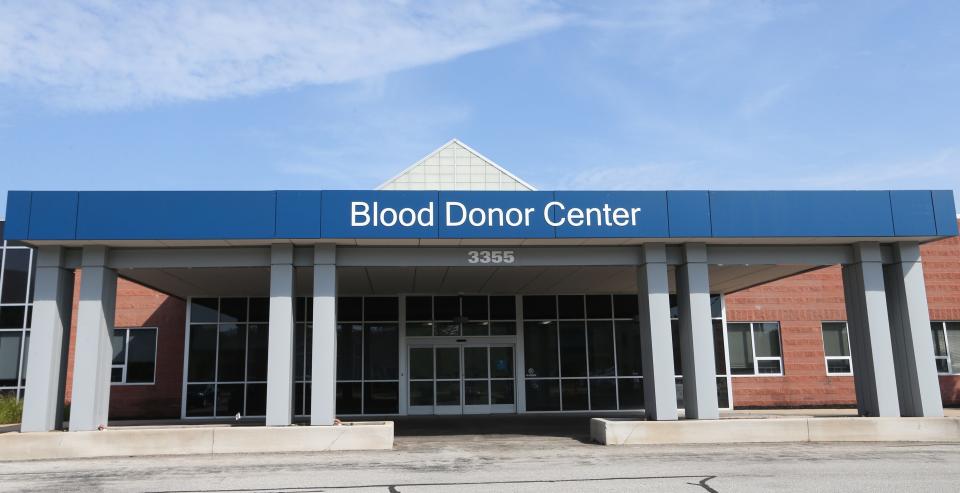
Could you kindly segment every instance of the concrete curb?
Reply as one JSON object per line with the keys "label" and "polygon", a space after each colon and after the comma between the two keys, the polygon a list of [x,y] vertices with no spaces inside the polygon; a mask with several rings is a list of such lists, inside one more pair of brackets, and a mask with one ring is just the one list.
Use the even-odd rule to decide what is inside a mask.
{"label": "concrete curb", "polygon": [[921,442],[960,442],[960,418],[953,417],[933,418],[879,418],[857,417],[825,417],[821,418],[779,418],[660,421],[638,421],[595,418],[591,420],[591,440],[604,445],[652,444],[741,443],[814,442],[840,442],[845,441],[868,442],[910,441]]}
{"label": "concrete curb", "polygon": [[184,455],[235,453],[306,452],[344,450],[388,450],[393,448],[394,428],[393,421],[352,423],[339,426],[243,427],[222,427],[200,426],[149,428],[117,428],[101,431],[79,432],[3,433],[0,437],[0,461],[20,460],[106,457],[119,456]]}

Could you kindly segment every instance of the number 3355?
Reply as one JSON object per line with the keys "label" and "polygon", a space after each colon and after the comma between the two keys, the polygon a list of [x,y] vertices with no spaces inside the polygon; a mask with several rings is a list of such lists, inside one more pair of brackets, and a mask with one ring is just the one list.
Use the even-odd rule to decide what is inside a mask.
{"label": "number 3355", "polygon": [[503,263],[510,264],[515,262],[514,250],[473,250],[467,252],[467,261],[471,264],[499,264]]}

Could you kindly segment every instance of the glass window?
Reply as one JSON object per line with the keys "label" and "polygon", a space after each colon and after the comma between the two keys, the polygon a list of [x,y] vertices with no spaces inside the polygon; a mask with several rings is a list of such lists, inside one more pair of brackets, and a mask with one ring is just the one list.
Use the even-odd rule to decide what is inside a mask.
{"label": "glass window", "polygon": [[111,340],[113,354],[111,374],[111,382],[123,384],[153,384],[155,379],[157,328],[120,328],[114,330]]}
{"label": "glass window", "polygon": [[20,361],[21,331],[4,331],[0,333],[0,386],[17,386],[19,365]]}
{"label": "glass window", "polygon": [[560,410],[560,391],[559,380],[553,379],[549,380],[528,380],[525,382],[526,396],[526,407],[528,411],[556,411]]}
{"label": "glass window", "polygon": [[188,382],[211,382],[215,380],[217,332],[217,326],[208,324],[190,325],[188,369]]}
{"label": "glass window", "polygon": [[586,295],[586,316],[590,319],[607,319],[612,318],[612,314],[611,295]]}
{"label": "glass window", "polygon": [[245,416],[261,416],[265,415],[266,407],[266,384],[263,383],[246,384],[246,405]]}
{"label": "glass window", "polygon": [[248,321],[253,322],[269,322],[269,298],[249,298],[249,304]]}
{"label": "glass window", "polygon": [[337,380],[362,380],[363,341],[362,324],[358,323],[339,323],[337,326]]}
{"label": "glass window", "polygon": [[822,333],[824,344],[824,350],[827,374],[850,374],[852,371],[852,364],[849,345],[847,324],[844,322],[824,322],[822,325]]}
{"label": "glass window", "polygon": [[586,343],[585,322],[581,321],[563,321],[559,322],[561,377],[583,377],[587,376]]}
{"label": "glass window", "polygon": [[217,370],[217,380],[222,382],[227,381],[243,381],[245,373],[245,351],[246,347],[244,326],[230,323],[219,325],[218,330],[219,334]]}
{"label": "glass window", "polygon": [[782,364],[779,323],[773,322],[764,322],[760,323],[728,323],[728,345],[730,361],[731,373],[737,375],[782,374]]}
{"label": "glass window", "polygon": [[365,321],[395,321],[399,320],[399,302],[397,297],[366,297],[363,301],[363,313]]}
{"label": "glass window", "polygon": [[157,329],[130,329],[128,337],[126,371],[126,383],[150,383],[154,382],[156,359]]}
{"label": "glass window", "polygon": [[212,384],[201,384],[197,385],[187,385],[186,394],[186,417],[213,416],[214,412],[214,406],[215,386]]}
{"label": "glass window", "polygon": [[268,343],[269,337],[267,324],[249,324],[247,330],[247,381],[266,381],[267,371]]}
{"label": "glass window", "polygon": [[337,302],[337,321],[363,321],[363,299],[359,297],[338,297]]}
{"label": "glass window", "polygon": [[638,306],[639,300],[637,295],[613,295],[614,317],[617,318],[636,318],[639,314],[639,308]]}
{"label": "glass window", "polygon": [[588,384],[586,379],[561,379],[562,399],[562,409],[572,411],[589,409],[588,390],[587,391]]}
{"label": "glass window", "polygon": [[489,317],[488,314],[488,301],[486,296],[463,296],[461,299],[461,315],[471,321],[487,321]]}
{"label": "glass window", "polygon": [[399,364],[398,357],[398,325],[394,323],[365,323],[364,328],[364,357],[365,365],[364,380],[398,380],[398,368]]}
{"label": "glass window", "polygon": [[219,320],[221,323],[226,322],[245,322],[247,319],[247,298],[221,298],[220,303],[220,311]]}
{"label": "glass window", "polygon": [[7,248],[5,256],[3,277],[2,296],[0,296],[0,302],[5,303],[27,303],[27,287],[30,268],[30,264],[31,250],[24,248]]}
{"label": "glass window", "polygon": [[729,323],[727,328],[728,336],[728,349],[730,361],[730,370],[732,375],[745,375],[754,374],[754,363],[751,331],[750,324],[742,323]]}
{"label": "glass window", "polygon": [[594,321],[592,320],[587,322],[589,372],[590,376],[612,376],[615,374],[613,332],[613,324],[609,321]]}
{"label": "glass window", "polygon": [[21,329],[25,327],[25,318],[24,318],[26,307],[21,305],[22,306],[0,306],[0,329]]}
{"label": "glass window", "polygon": [[[714,339],[715,361],[715,370],[717,375],[726,375],[727,371],[726,366],[726,352],[724,346],[724,336],[722,319],[714,319],[712,322]],[[729,406],[720,406],[724,408]]]}
{"label": "glass window", "polygon": [[781,356],[780,351],[779,323],[753,323],[755,346],[755,355],[758,357],[777,357]]}
{"label": "glass window", "polygon": [[525,362],[527,367],[525,373],[528,378],[534,378],[555,377],[559,376],[557,329],[556,321],[526,321],[524,325],[524,346]]}
{"label": "glass window", "polygon": [[364,382],[364,388],[363,405],[365,414],[394,414],[398,412],[399,394],[399,382]]}
{"label": "glass window", "polygon": [[362,414],[362,382],[338,382],[336,385],[336,411],[338,415],[349,414]]}
{"label": "glass window", "polygon": [[615,320],[616,342],[616,347],[618,371],[618,376],[642,376],[641,341],[639,323],[632,321],[627,321]]}
{"label": "glass window", "polygon": [[218,298],[193,298],[191,304],[190,318],[191,323],[215,323],[219,321],[218,308]]}
{"label": "glass window", "polygon": [[516,320],[516,301],[514,296],[490,296],[490,316],[491,320]]}
{"label": "glass window", "polygon": [[643,378],[622,378],[618,380],[618,392],[619,406],[621,410],[638,409],[644,408]]}
{"label": "glass window", "polygon": [[617,409],[616,385],[616,380],[611,378],[609,379],[592,379],[589,381],[590,391],[590,405],[592,410],[613,410]]}
{"label": "glass window", "polygon": [[525,320],[552,320],[557,318],[557,308],[556,297],[551,295],[545,296],[523,296],[523,316]]}
{"label": "glass window", "polygon": [[580,295],[560,295],[558,298],[559,319],[583,319],[585,311],[584,304],[584,296]]}
{"label": "glass window", "polygon": [[432,310],[432,299],[428,296],[408,296],[406,299],[406,321],[433,321]]}
{"label": "glass window", "polygon": [[441,321],[453,321],[458,319],[460,314],[459,297],[455,296],[436,296],[434,299],[434,320]]}
{"label": "glass window", "polygon": [[244,384],[218,384],[216,390],[216,408],[215,415],[222,417],[230,417],[243,412],[244,392]]}
{"label": "glass window", "polygon": [[960,322],[945,322],[945,329],[950,361],[951,361],[951,373],[960,373]]}

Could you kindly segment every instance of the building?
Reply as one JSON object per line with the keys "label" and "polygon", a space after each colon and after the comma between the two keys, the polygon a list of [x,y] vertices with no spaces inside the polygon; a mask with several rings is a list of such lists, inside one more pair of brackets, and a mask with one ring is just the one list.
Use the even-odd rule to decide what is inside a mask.
{"label": "building", "polygon": [[562,412],[645,412],[649,419],[716,418],[719,409],[738,407],[856,406],[869,416],[935,416],[960,401],[960,250],[952,191],[770,192],[541,192],[455,139],[372,191],[188,192],[10,192],[8,204],[0,335],[0,389],[25,398],[24,430],[54,429],[65,398],[71,403],[70,430],[95,429],[109,418],[257,419],[281,426],[299,418],[330,425],[335,417],[378,415]]}

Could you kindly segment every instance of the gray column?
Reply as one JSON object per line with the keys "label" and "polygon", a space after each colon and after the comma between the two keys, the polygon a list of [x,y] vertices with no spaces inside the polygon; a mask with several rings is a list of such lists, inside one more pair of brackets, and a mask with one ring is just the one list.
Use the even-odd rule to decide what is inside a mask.
{"label": "gray column", "polygon": [[685,413],[686,419],[719,419],[719,412],[717,394],[715,359],[706,248],[704,244],[684,244],[683,249],[683,263],[677,269],[677,292],[678,300],[680,345],[683,375],[683,390]]}
{"label": "gray column", "polygon": [[34,296],[27,374],[21,432],[41,432],[62,428],[67,361],[73,298],[74,276],[73,271],[63,268],[63,249],[56,246],[43,246],[37,250]]}
{"label": "gray column", "polygon": [[842,266],[842,272],[855,384],[859,411],[861,415],[891,417],[900,416],[882,265],[879,245],[875,243],[861,243],[852,246],[854,254],[854,263]]}
{"label": "gray column", "polygon": [[292,424],[293,409],[294,341],[294,289],[293,246],[288,244],[271,245],[270,295],[270,311],[269,316],[266,421],[266,426],[287,426]]}
{"label": "gray column", "polygon": [[69,426],[70,431],[91,431],[107,425],[108,419],[111,382],[112,346],[111,341],[114,325],[117,278],[116,272],[106,267],[108,249],[100,245],[83,248],[81,267],[81,277],[73,373],[71,407]]}
{"label": "gray column", "polygon": [[315,245],[314,250],[312,355],[311,420],[311,425],[333,425],[336,414],[336,368],[337,364],[336,339],[336,286],[335,245]]}
{"label": "gray column", "polygon": [[641,247],[642,262],[638,269],[638,279],[643,378],[645,413],[648,420],[676,420],[678,416],[677,412],[668,281],[665,246],[661,244],[648,244]]}
{"label": "gray column", "polygon": [[932,339],[930,335],[930,323],[919,244],[912,242],[893,244],[894,263],[884,266],[884,277],[898,393],[901,415],[906,416],[944,416],[938,377],[935,365]]}

